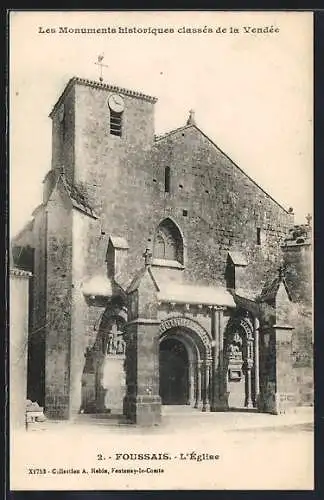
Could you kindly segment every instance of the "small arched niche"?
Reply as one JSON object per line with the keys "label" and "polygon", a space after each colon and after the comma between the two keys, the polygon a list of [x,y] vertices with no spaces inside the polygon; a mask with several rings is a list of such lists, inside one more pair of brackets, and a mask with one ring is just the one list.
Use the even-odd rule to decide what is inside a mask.
{"label": "small arched niche", "polygon": [[175,222],[169,218],[165,218],[159,225],[155,233],[153,251],[153,260],[161,263],[166,262],[177,264],[184,265],[184,246],[183,237],[179,228]]}

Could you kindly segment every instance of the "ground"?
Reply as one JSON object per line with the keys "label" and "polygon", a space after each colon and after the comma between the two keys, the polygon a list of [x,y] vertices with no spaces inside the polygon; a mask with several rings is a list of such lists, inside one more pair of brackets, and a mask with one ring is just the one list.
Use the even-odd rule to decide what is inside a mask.
{"label": "ground", "polygon": [[[115,417],[80,415],[74,423],[48,422],[21,432],[12,433],[11,446],[11,489],[59,489],[137,490],[154,489],[234,489],[279,489],[313,489],[314,450],[313,437],[313,408],[300,408],[288,414],[277,416],[250,412],[204,413],[185,406],[163,407],[163,423],[159,427],[142,429],[124,424]],[[60,468],[71,473],[58,473]],[[145,453],[149,455],[147,460],[142,458]],[[80,473],[70,472],[78,469]]]}

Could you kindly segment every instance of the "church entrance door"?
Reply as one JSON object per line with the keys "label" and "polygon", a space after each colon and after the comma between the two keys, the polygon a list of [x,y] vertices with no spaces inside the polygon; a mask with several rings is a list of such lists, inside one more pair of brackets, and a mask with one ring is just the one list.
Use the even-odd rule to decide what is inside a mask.
{"label": "church entrance door", "polygon": [[161,341],[160,348],[159,362],[160,370],[160,395],[162,400],[162,404],[167,405],[187,405],[189,389],[189,367],[188,356],[186,348],[182,342],[176,339],[171,338],[167,338]]}

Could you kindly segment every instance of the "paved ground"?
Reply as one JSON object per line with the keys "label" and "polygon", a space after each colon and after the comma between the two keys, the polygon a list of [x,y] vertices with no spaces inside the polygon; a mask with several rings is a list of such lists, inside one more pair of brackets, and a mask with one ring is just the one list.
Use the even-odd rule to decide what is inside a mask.
{"label": "paved ground", "polygon": [[100,432],[105,428],[109,429],[109,432],[123,432],[138,434],[145,432],[149,434],[179,433],[186,429],[192,429],[211,426],[219,432],[232,432],[237,430],[276,429],[283,428],[292,429],[297,426],[304,425],[312,427],[313,421],[313,407],[303,407],[295,408],[283,415],[273,415],[251,411],[242,411],[220,412],[214,413],[210,412],[206,412],[186,406],[162,406],[162,421],[159,426],[143,429],[126,422],[123,416],[115,414],[88,414],[78,415],[74,421],[57,421],[49,420],[42,424],[34,424],[29,426],[29,432],[39,431],[62,432],[83,429],[91,428],[91,433],[97,428]]}
{"label": "paved ground", "polygon": [[[163,407],[163,423],[158,427],[143,430],[125,423],[114,416],[100,416],[80,415],[75,423],[48,422],[36,431],[14,433],[12,441],[12,479],[16,488],[25,489],[241,489],[313,489],[313,408],[300,408],[294,412],[278,416],[246,412],[205,413],[186,407]],[[59,474],[51,472],[60,468],[67,470],[84,468],[85,474],[69,473]],[[28,467],[45,468],[47,474],[29,474]],[[146,461],[140,457],[145,453],[153,454]],[[169,459],[163,459],[163,454],[167,454]]]}

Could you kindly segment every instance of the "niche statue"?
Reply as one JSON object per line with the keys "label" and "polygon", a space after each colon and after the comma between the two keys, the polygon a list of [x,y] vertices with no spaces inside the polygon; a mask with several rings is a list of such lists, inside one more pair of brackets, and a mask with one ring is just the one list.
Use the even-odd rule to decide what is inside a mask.
{"label": "niche statue", "polygon": [[116,322],[116,320],[112,325],[110,332],[108,333],[108,337],[105,354],[107,355],[124,354],[125,352],[125,342],[123,339],[123,334],[120,330],[119,332]]}

